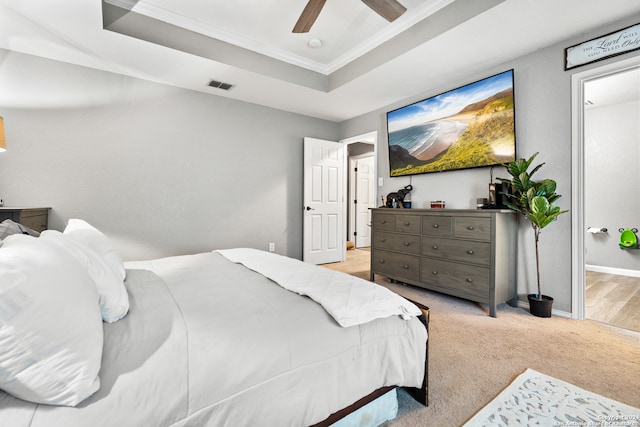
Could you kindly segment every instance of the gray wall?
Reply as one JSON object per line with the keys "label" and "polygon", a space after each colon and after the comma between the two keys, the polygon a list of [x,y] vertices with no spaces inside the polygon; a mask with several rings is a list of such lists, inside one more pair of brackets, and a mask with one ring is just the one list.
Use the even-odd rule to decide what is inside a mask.
{"label": "gray wall", "polygon": [[640,101],[587,109],[585,113],[585,223],[587,227],[608,228],[608,234],[587,234],[585,238],[586,264],[601,267],[640,271],[640,250],[620,250],[618,228],[640,228],[640,124]]}
{"label": "gray wall", "polygon": [[[306,136],[335,140],[378,130],[381,142],[386,140],[385,112],[514,67],[518,156],[528,156],[540,150],[539,160],[547,163],[538,175],[558,180],[561,208],[571,208],[571,74],[617,60],[611,59],[566,72],[564,68],[564,48],[639,22],[640,14],[526,55],[500,65],[447,82],[434,82],[431,87],[413,97],[339,124],[127,77],[0,50],[0,111],[4,117],[9,150],[0,156],[0,195],[7,205],[51,205],[51,228],[61,229],[69,217],[85,218],[113,238],[126,259],[140,259],[234,246],[266,248],[267,242],[275,242],[277,252],[296,257],[301,257],[302,199],[302,138]],[[414,205],[422,208],[430,199],[445,199],[449,208],[473,208],[475,198],[486,196],[490,170],[484,169],[389,179],[388,154],[384,144],[378,145],[378,174],[385,179],[377,194],[392,192],[412,181]],[[571,312],[571,217],[568,213],[542,232],[542,291],[555,297],[554,308]],[[521,220],[518,260],[518,288],[521,295],[532,292],[536,283],[532,229]],[[619,58],[640,55],[638,51]]]}
{"label": "gray wall", "polygon": [[[537,174],[537,178],[552,178],[558,182],[557,192],[563,196],[557,203],[564,209],[571,209],[571,74],[617,60],[612,59],[567,71],[564,70],[564,51],[566,47],[615,31],[638,22],[640,15],[622,21],[604,26],[598,30],[519,57],[498,66],[468,75],[461,79],[434,84],[432,88],[405,100],[342,123],[340,131],[343,138],[377,129],[382,142],[377,150],[378,175],[384,179],[384,185],[378,189],[378,194],[385,194],[403,187],[411,181],[413,187],[412,200],[415,207],[426,207],[431,199],[445,199],[447,208],[475,208],[475,198],[487,196],[490,173],[489,168],[393,178],[389,177],[388,151],[386,145],[386,112],[497,73],[513,68],[515,73],[516,130],[517,152],[518,157],[528,157],[536,152],[540,152],[537,161],[547,163]],[[543,230],[540,243],[541,251],[541,280],[543,293],[554,297],[554,309],[571,312],[571,213],[559,217],[556,222]],[[536,280],[534,239],[530,225],[521,218],[519,234],[518,265],[518,292],[522,301],[526,294],[535,292]],[[496,168],[493,176],[506,177],[507,173]],[[640,53],[634,52],[618,58],[627,58]]]}
{"label": "gray wall", "polygon": [[305,136],[337,140],[338,124],[228,99],[8,51],[0,49],[0,114],[4,117],[8,151],[0,155],[0,195],[8,206],[51,206],[50,228],[62,230],[69,218],[84,218],[112,238],[125,259],[146,259],[233,246],[246,246],[267,249],[269,241],[276,244],[276,252],[299,258],[302,252],[302,141]]}

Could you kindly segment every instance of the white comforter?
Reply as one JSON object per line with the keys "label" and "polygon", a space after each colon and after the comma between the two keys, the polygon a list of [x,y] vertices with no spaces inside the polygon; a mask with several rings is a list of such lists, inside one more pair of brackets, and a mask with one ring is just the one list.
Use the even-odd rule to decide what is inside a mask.
{"label": "white comforter", "polygon": [[249,248],[237,248],[217,251],[231,261],[242,265],[274,281],[284,288],[302,295],[308,296],[321,305],[341,326],[346,327],[367,323],[375,319],[398,315],[407,320],[421,315],[420,309],[410,302],[385,288],[351,275],[306,263],[280,255]]}
{"label": "white comforter", "polygon": [[347,328],[340,327],[321,307],[310,299],[285,290],[266,278],[213,252],[127,264],[127,285],[131,309],[127,317],[112,324],[104,324],[105,342],[100,376],[102,385],[99,391],[75,408],[30,404],[0,392],[0,426],[40,426],[133,426],[303,426],[315,423],[378,388],[387,385],[421,386],[423,377],[426,331],[418,319],[403,320],[394,316]]}

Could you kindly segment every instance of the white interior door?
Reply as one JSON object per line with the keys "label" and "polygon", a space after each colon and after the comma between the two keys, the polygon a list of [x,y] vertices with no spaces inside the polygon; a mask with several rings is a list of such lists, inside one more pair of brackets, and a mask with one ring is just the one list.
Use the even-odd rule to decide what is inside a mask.
{"label": "white interior door", "polygon": [[371,228],[370,224],[371,220],[371,208],[375,208],[375,190],[374,185],[375,181],[374,168],[374,156],[357,160],[356,181],[356,233],[355,246],[358,248],[371,246]]}
{"label": "white interior door", "polygon": [[304,203],[303,226],[303,261],[315,264],[320,264],[344,261],[346,249],[345,245],[346,237],[344,231],[344,144],[311,138],[304,138]]}

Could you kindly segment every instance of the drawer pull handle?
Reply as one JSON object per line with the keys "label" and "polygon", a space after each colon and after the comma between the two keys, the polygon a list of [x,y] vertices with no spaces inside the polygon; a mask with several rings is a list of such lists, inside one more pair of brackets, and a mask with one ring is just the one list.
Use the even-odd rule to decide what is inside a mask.
{"label": "drawer pull handle", "polygon": [[432,271],[432,275],[436,275],[439,273],[436,271]]}
{"label": "drawer pull handle", "polygon": [[405,226],[409,226],[411,224],[409,222],[405,222],[404,224]]}
{"label": "drawer pull handle", "polygon": [[434,245],[435,246],[432,246],[433,251],[434,250],[438,250],[439,249],[438,246]]}
{"label": "drawer pull handle", "polygon": [[466,252],[470,255],[473,255],[474,253],[474,251],[473,250],[469,250]]}
{"label": "drawer pull handle", "polygon": [[433,224],[433,226],[432,227],[436,229],[440,227],[439,226],[438,224]]}
{"label": "drawer pull handle", "polygon": [[404,265],[403,268],[405,269],[409,269],[409,266],[408,265]]}
{"label": "drawer pull handle", "polygon": [[406,247],[410,246],[410,243],[409,242],[404,242],[404,246],[408,246]]}
{"label": "drawer pull handle", "polygon": [[385,262],[384,258],[383,260],[382,258],[379,262],[382,264],[386,263]]}
{"label": "drawer pull handle", "polygon": [[385,238],[381,238],[381,242],[383,243],[387,240]]}
{"label": "drawer pull handle", "polygon": [[467,277],[466,282],[471,283],[474,281],[470,278],[468,278]]}
{"label": "drawer pull handle", "polygon": [[386,223],[386,220],[382,220],[381,223],[384,224]]}
{"label": "drawer pull handle", "polygon": [[468,230],[474,230],[474,226],[468,226],[468,228],[467,226]]}

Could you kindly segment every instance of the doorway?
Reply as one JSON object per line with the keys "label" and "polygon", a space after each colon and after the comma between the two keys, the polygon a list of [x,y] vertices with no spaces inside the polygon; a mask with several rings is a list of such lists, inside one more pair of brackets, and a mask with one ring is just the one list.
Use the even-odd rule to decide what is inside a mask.
{"label": "doorway", "polygon": [[[348,191],[348,228],[347,241],[352,243],[356,249],[371,247],[371,236],[370,229],[371,213],[370,209],[375,207],[375,190],[374,183],[376,178],[373,171],[375,159],[371,151],[368,154],[349,156],[349,165],[348,172],[349,176]],[[362,144],[369,147],[372,151],[372,145],[368,144]],[[349,146],[349,147],[360,145],[360,143]]]}
{"label": "doorway", "polygon": [[574,258],[573,263],[573,317],[579,319],[587,318],[634,330],[640,330],[640,317],[637,313],[640,306],[640,250],[624,250],[619,247],[619,228],[640,227],[640,188],[639,184],[640,134],[640,56],[576,74],[572,78],[573,140],[573,197],[572,201]]}
{"label": "doorway", "polygon": [[347,194],[346,213],[347,222],[346,226],[345,243],[348,249],[346,259],[357,257],[359,262],[363,264],[369,264],[370,236],[370,207],[376,207],[377,193],[377,164],[376,160],[377,140],[377,130],[340,141],[346,145],[346,159],[349,172],[345,174],[345,194]]}

